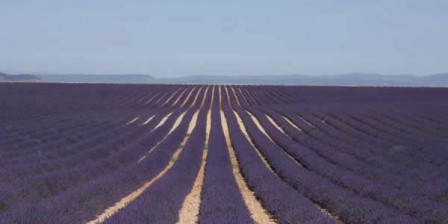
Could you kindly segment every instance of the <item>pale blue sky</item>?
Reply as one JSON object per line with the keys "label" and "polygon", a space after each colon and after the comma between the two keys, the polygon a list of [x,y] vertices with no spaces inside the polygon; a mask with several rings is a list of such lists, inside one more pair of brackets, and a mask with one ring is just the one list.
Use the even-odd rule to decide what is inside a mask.
{"label": "pale blue sky", "polygon": [[15,73],[27,72],[48,73],[144,73],[159,76],[175,76],[195,74],[229,75],[304,74],[332,74],[352,72],[371,72],[393,74],[428,74],[448,71],[448,0],[380,0],[370,1],[348,0],[225,0],[163,0],[155,1],[131,0],[127,1],[119,0],[36,0],[32,1],[16,0],[0,0],[0,71]]}

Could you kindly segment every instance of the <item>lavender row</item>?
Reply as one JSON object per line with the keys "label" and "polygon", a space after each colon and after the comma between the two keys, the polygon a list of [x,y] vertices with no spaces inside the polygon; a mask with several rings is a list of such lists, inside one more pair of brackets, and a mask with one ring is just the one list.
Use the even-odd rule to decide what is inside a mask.
{"label": "lavender row", "polygon": [[[44,223],[49,221],[59,223],[72,223],[75,219],[81,223],[93,219],[105,209],[131,192],[156,175],[168,164],[171,157],[181,142],[186,133],[188,124],[187,120],[191,119],[194,111],[190,110],[186,113],[184,121],[162,142],[157,147],[152,153],[139,163],[134,163],[127,168],[118,170],[109,174],[85,183],[76,188],[54,197],[31,204],[23,206],[20,208],[5,212],[0,214],[0,220],[7,222],[28,223],[32,221]],[[142,146],[141,150],[134,150],[126,156],[132,156],[135,152],[139,157],[147,148]],[[38,214],[48,214],[44,217]]]}
{"label": "lavender row", "polygon": [[[9,193],[4,194],[4,207],[8,207],[6,202],[18,203],[20,198],[25,197],[24,200],[37,200],[43,196],[45,197],[52,196],[46,194],[54,194],[61,190],[66,192],[66,188],[75,184],[79,185],[83,183],[78,181],[87,181],[92,178],[99,175],[106,174],[111,171],[127,164],[133,160],[136,160],[144,154],[142,150],[146,150],[151,147],[164,136],[165,136],[169,129],[173,124],[175,119],[180,112],[181,111],[174,113],[174,116],[167,120],[164,125],[149,135],[155,138],[143,137],[143,141],[137,142],[129,145],[122,150],[117,154],[110,154],[113,156],[111,161],[106,160],[104,161],[98,160],[91,164],[86,163],[83,167],[75,167],[70,170],[48,174],[34,180],[32,179],[32,183],[36,183],[39,185],[33,184],[28,184],[16,183],[17,186],[22,188],[26,186],[29,189],[21,191],[14,191],[14,187],[10,186],[11,190],[5,189],[5,192],[17,192],[14,194]],[[26,195],[16,197],[18,192],[24,192]],[[133,154],[127,153],[130,149]],[[42,182],[42,181],[50,179],[51,181]],[[84,175],[76,175],[76,173],[81,173]],[[104,168],[109,167],[109,170]],[[109,147],[105,147],[106,150]],[[132,148],[137,148],[137,150]]]}
{"label": "lavender row", "polygon": [[[234,115],[230,105],[225,105],[223,109],[226,117],[230,135],[236,154],[242,174],[250,189],[254,192],[256,196],[262,203],[266,210],[273,215],[277,222],[282,223],[338,223],[337,221],[318,210],[314,204],[293,188],[284,182],[276,175],[269,170],[263,162],[242,132],[239,126],[236,116]],[[223,102],[227,102],[227,96],[223,93]]]}
{"label": "lavender row", "polygon": [[356,223],[363,221],[366,222],[401,222],[406,221],[409,223],[414,223],[418,221],[409,216],[366,197],[360,197],[352,192],[339,187],[328,180],[300,166],[293,161],[284,153],[282,149],[269,140],[258,128],[247,113],[237,107],[236,110],[242,118],[245,124],[249,134],[257,147],[274,169],[282,178],[286,182],[300,192],[317,203],[335,213],[344,221]]}
{"label": "lavender row", "polygon": [[[311,133],[315,139],[306,137],[306,135],[297,134],[299,133],[294,134],[294,129],[291,136],[295,139],[318,150],[322,155],[339,160],[341,165],[345,166],[351,161],[349,164],[351,164],[349,168],[353,169],[355,164],[357,170],[366,170],[368,166],[381,168],[370,169],[371,172],[386,172],[395,173],[398,177],[404,181],[402,185],[406,183],[406,179],[403,179],[405,176],[398,172],[399,168],[396,163],[391,163],[386,161],[393,159],[384,154],[376,153],[375,149],[370,146],[361,147],[359,146],[355,148],[351,147],[346,144],[347,138],[341,137],[341,139],[345,139],[345,141],[339,141],[338,145],[334,145],[323,146],[331,139],[318,128],[314,128]],[[292,117],[288,117],[294,122],[299,125],[297,117]],[[393,182],[397,183],[397,178],[387,178]],[[362,161],[364,164],[357,162],[357,160]],[[345,155],[344,159],[339,155]],[[333,132],[334,134],[339,132]]]}
{"label": "lavender row", "polygon": [[[186,196],[191,190],[199,170],[201,163],[205,138],[206,118],[208,105],[210,105],[210,97],[208,97],[203,108],[199,112],[196,125],[188,139],[186,144],[183,148],[171,169],[152,185],[140,196],[130,204],[111,217],[107,219],[105,223],[176,223],[178,219],[177,215],[181,209],[182,203]],[[205,94],[210,95],[210,93]]]}
{"label": "lavender row", "polygon": [[253,222],[248,209],[245,204],[237,184],[232,170],[232,166],[221,122],[221,117],[219,107],[219,93],[217,89],[214,94],[214,102],[211,111],[211,128],[208,146],[208,154],[206,160],[205,173],[201,196],[201,201],[199,215],[199,223],[249,223]]}
{"label": "lavender row", "polygon": [[[371,180],[364,178],[327,161],[321,158],[311,151],[299,145],[295,142],[285,136],[272,125],[263,114],[253,111],[257,116],[261,123],[266,127],[269,133],[280,147],[289,153],[293,157],[301,162],[306,168],[318,173],[336,184],[353,191],[362,196],[367,196],[404,212],[408,214],[419,218],[426,221],[439,221],[448,220],[448,207],[431,201],[422,197],[417,196],[414,192],[408,192]],[[404,205],[402,201],[408,201]]]}

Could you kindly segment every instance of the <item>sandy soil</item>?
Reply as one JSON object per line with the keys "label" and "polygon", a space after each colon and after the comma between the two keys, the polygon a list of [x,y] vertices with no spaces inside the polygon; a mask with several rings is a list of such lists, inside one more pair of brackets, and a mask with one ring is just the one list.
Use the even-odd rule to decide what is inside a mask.
{"label": "sandy soil", "polygon": [[145,105],[151,103],[153,99],[154,99],[160,94],[158,93],[155,94],[148,100],[144,103]]}
{"label": "sandy soil", "polygon": [[241,89],[242,88],[238,88],[238,89],[240,93],[240,94],[248,106],[249,104],[250,106],[249,102],[246,97],[245,94],[244,95]]}
{"label": "sandy soil", "polygon": [[[239,107],[242,107],[240,101],[240,100],[237,96],[235,91],[234,88],[230,87],[229,87],[232,91],[237,103]],[[226,90],[227,92],[227,87]],[[228,98],[230,99],[229,96]]]}
{"label": "sandy soil", "polygon": [[253,101],[251,101],[255,103],[252,103],[252,105],[256,104],[259,105],[259,104],[256,98],[246,89],[243,90],[246,92],[246,97],[249,96],[250,96]]}
{"label": "sandy soil", "polygon": [[130,120],[130,121],[125,124],[128,125],[129,125],[133,123],[139,119],[139,117],[136,117]]}
{"label": "sandy soil", "polygon": [[[226,117],[222,109],[222,96],[221,87],[219,87],[219,98],[221,122],[225,138],[233,169],[233,173],[240,191],[245,203],[251,214],[251,216],[255,223],[275,223],[275,221],[257,199],[254,193],[250,190],[241,173],[240,169],[234,149],[233,149],[228,127]],[[96,223],[101,223],[109,217],[125,207],[137,198],[156,181],[164,175],[168,170],[172,168],[176,160],[174,158],[178,157],[197,123],[199,110],[193,116],[188,127],[187,134],[184,138],[180,146],[173,155],[169,163],[160,173],[137,189],[126,196],[107,209],[94,220],[87,223],[91,224]],[[195,180],[192,190],[186,197],[179,213],[179,219],[178,223],[197,223],[201,200],[202,185],[204,180],[207,155],[208,150],[204,148],[201,166],[198,175]],[[268,169],[272,172],[274,172],[264,157],[252,141],[241,118],[237,112],[233,110],[241,130],[247,139]],[[211,127],[211,104],[207,116],[205,144],[208,144]],[[263,134],[273,142],[274,142],[255,116],[248,111],[246,111]],[[167,135],[170,135],[180,124],[184,118],[186,112],[183,112],[176,120]],[[289,137],[286,133],[270,116],[266,114],[269,121],[280,131],[285,135]],[[148,155],[166,138],[166,136],[137,161],[140,162]],[[153,130],[158,128],[165,123],[172,113],[168,113]],[[183,107],[191,96],[196,87],[189,91],[188,95],[180,107]],[[326,210],[316,205],[322,212],[338,220],[338,218],[330,213]],[[201,87],[189,108],[191,108],[197,101],[202,88]],[[240,100],[236,94],[235,89],[231,88],[237,103],[241,107]],[[289,123],[298,130],[302,131],[299,127],[291,122],[287,117],[282,117]],[[172,105],[173,106],[177,104],[181,97],[187,90],[186,88]],[[228,88],[224,87],[228,100],[229,106],[231,107]],[[164,106],[176,94],[177,90],[165,101]],[[204,94],[200,107],[204,106],[207,94]],[[145,121],[144,125],[151,121],[154,117],[154,115]],[[140,117],[137,117],[127,123],[130,124],[138,120]],[[301,166],[296,160],[288,155],[292,159]],[[210,88],[207,85],[205,92]],[[214,99],[212,94],[211,103]],[[302,118],[306,123],[306,120]]]}
{"label": "sandy soil", "polygon": [[[90,224],[95,224],[104,222],[106,219],[125,207],[140,196],[140,195],[156,181],[160,178],[170,169],[171,169],[174,164],[174,162],[170,162],[159,174],[136,190],[132,192],[125,197],[123,198],[112,206],[108,208],[94,220],[93,220],[87,223]],[[179,155],[182,149],[178,149],[171,158],[177,158]],[[173,161],[173,159],[170,160]]]}
{"label": "sandy soil", "polygon": [[[228,90],[227,87],[224,87],[225,91],[227,96],[228,102],[229,107],[233,110],[233,112],[237,119],[240,129],[243,133],[248,141],[255,150],[258,155],[263,162],[269,169],[272,173],[273,172],[272,168],[270,166],[267,162],[263,155],[260,153],[258,149],[252,141],[252,140],[249,136],[245,127],[244,123],[243,123],[241,118],[235,110],[234,111],[230,100],[230,95]],[[236,97],[238,103],[238,99],[235,94],[234,96]],[[233,92],[234,94],[236,93],[234,92]]]}
{"label": "sandy soil", "polygon": [[233,111],[235,115],[237,118],[238,123],[241,130],[245,136],[246,138],[255,150],[258,155],[263,162],[266,166],[272,172],[274,172],[269,164],[262,154],[260,152],[258,148],[259,147],[256,147],[249,135],[243,122],[241,118],[236,111]]}
{"label": "sandy soil", "polygon": [[256,198],[253,192],[249,188],[246,183],[240,171],[238,163],[231,141],[227,124],[227,120],[222,110],[221,112],[221,119],[224,133],[226,140],[227,146],[230,156],[234,175],[236,179],[237,184],[243,197],[245,203],[251,214],[251,216],[255,223],[267,223],[265,224],[276,223],[270,216],[268,212],[263,208],[261,204]]}
{"label": "sandy soil", "polygon": [[258,118],[257,118],[250,112],[246,110],[246,111],[250,116],[251,118],[254,122],[260,131],[272,142],[274,142],[273,140],[266,131],[259,121]]}
{"label": "sandy soil", "polygon": [[156,115],[153,115],[147,119],[143,124],[144,125],[148,124],[155,116]]}
{"label": "sandy soil", "polygon": [[158,124],[158,125],[153,128],[152,131],[156,130],[158,128],[164,124],[171,115],[172,113],[171,111],[170,113],[164,116]]}
{"label": "sandy soil", "polygon": [[301,118],[299,119],[301,119],[306,123],[312,127],[314,128],[315,126],[312,124],[306,119],[302,116],[298,114],[295,114]]}
{"label": "sandy soil", "polygon": [[183,119],[186,113],[186,111],[182,112],[184,113],[180,113],[182,114],[177,118],[172,127],[168,133],[162,140],[166,138],[165,137],[169,135],[179,126]]}
{"label": "sandy soil", "polygon": [[[198,175],[195,180],[193,187],[190,193],[186,197],[182,205],[179,215],[179,219],[178,223],[182,224],[186,223],[190,224],[197,223],[201,200],[201,195],[205,172],[206,161],[208,153],[208,150],[204,148],[204,151],[201,166]],[[213,103],[214,98],[213,94],[211,94],[211,103],[207,114],[206,127],[206,133],[205,144],[208,146],[211,127],[211,106]],[[205,97],[204,97],[201,105],[201,109],[204,105],[205,101]],[[214,86],[212,92],[214,91]],[[196,120],[193,121],[196,123]],[[206,90],[208,90],[208,86]]]}
{"label": "sandy soil", "polygon": [[174,107],[182,97],[188,89],[189,88],[185,88],[182,92],[173,103],[171,106],[172,107]]}
{"label": "sandy soil", "polygon": [[[185,137],[181,145],[183,147],[179,147],[173,155],[168,165],[156,176],[144,184],[139,188],[126,196],[112,206],[108,208],[94,220],[87,223],[91,224],[102,223],[106,219],[125,207],[140,196],[143,192],[147,189],[156,181],[164,175],[165,175],[168,170],[172,168],[175,162],[182,150],[197,122],[197,118],[198,112],[196,112],[189,124],[189,128]],[[173,126],[169,133],[170,133],[178,127],[184,116],[186,112],[184,112],[176,121]],[[159,126],[162,125],[171,114],[165,116],[159,124],[155,129]],[[154,147],[150,151],[154,150],[160,142],[166,138],[164,138]],[[140,158],[138,162],[145,158],[148,154]],[[202,106],[205,100],[205,95],[202,104]]]}
{"label": "sandy soil", "polygon": [[[195,97],[193,101],[189,107],[190,108],[192,108],[195,104],[199,96],[199,95],[201,92],[203,88],[202,86],[197,92]],[[205,99],[205,98],[206,97],[202,98]]]}
{"label": "sandy soil", "polygon": [[[197,219],[196,217],[199,212],[200,197],[203,180],[204,177],[205,163],[203,162],[200,167],[199,174],[196,179],[191,192],[187,196],[182,205],[179,216],[179,223],[195,223]],[[197,123],[198,112],[196,112],[191,121],[188,129],[187,136],[191,135],[192,131]],[[203,156],[203,161],[206,157],[207,153],[208,152],[204,151]],[[187,141],[186,137],[181,145],[185,145]]]}
{"label": "sandy soil", "polygon": [[303,132],[303,130],[295,124],[288,118],[284,116],[282,116],[288,123],[301,132]]}
{"label": "sandy soil", "polygon": [[[285,133],[283,129],[279,126],[277,124],[270,116],[266,114],[266,115],[271,123],[278,129],[286,136],[290,138],[291,138],[289,135]],[[333,218],[340,221],[338,217],[332,214],[327,210],[315,204],[316,206],[320,211]],[[303,165],[302,164],[287,153],[286,154],[287,156],[294,161],[295,161],[296,164],[303,167]],[[291,125],[295,126],[298,130],[302,130],[301,129],[294,125],[288,118],[284,117],[283,117],[287,122],[291,122]]]}
{"label": "sandy soil", "polygon": [[179,106],[182,107],[187,103],[191,96],[194,91],[195,91],[196,87],[193,87],[192,91],[191,89],[187,96],[184,100],[182,104]]}
{"label": "sandy soil", "polygon": [[[150,154],[152,154],[150,153],[160,145],[167,137],[168,136],[179,126],[183,119],[186,113],[187,112],[183,112],[176,120],[170,130],[167,135],[165,135],[162,139],[157,142],[157,144],[150,149],[141,157],[140,156],[139,160],[136,162],[139,163]],[[172,114],[170,113],[164,117],[157,127],[156,127],[151,131],[153,131],[163,124],[166,120]],[[163,120],[164,118],[165,120],[164,122]],[[161,122],[163,121],[163,123]]]}
{"label": "sandy soil", "polygon": [[208,150],[204,150],[203,156],[202,161],[203,159],[197,178],[196,178],[191,192],[188,194],[183,203],[179,215],[179,221],[176,223],[183,224],[192,224],[197,223],[200,205],[200,199],[205,172],[206,159],[208,154]]}
{"label": "sandy soil", "polygon": [[286,135],[286,133],[273,119],[267,114],[265,114],[267,118],[270,122],[271,123],[281,132],[285,135]]}
{"label": "sandy soil", "polygon": [[161,105],[164,106],[168,103],[169,103],[170,100],[176,95],[179,90],[179,89],[175,91],[174,91],[166,101],[165,99],[165,102]]}
{"label": "sandy soil", "polygon": [[160,104],[158,103],[165,98],[168,93],[165,93],[155,101],[154,105]]}

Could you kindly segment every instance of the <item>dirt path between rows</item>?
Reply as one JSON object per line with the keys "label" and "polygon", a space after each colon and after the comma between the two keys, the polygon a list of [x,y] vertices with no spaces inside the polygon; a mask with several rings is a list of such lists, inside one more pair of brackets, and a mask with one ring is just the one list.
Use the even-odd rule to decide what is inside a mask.
{"label": "dirt path between rows", "polygon": [[[220,100],[219,98],[220,104],[220,113],[222,126],[226,142],[227,147],[230,157],[234,175],[238,186],[244,201],[248,209],[251,214],[251,216],[255,223],[264,223],[268,224],[275,223],[275,221],[263,207],[260,202],[256,198],[254,192],[250,190],[242,174],[241,173],[237,158],[234,150],[230,136],[226,117],[222,108],[222,92],[220,87]],[[227,88],[226,90],[228,95]]]}
{"label": "dirt path between rows", "polygon": [[[177,223],[182,224],[193,224],[198,222],[198,217],[200,208],[202,188],[205,175],[205,169],[208,152],[208,148],[204,147],[204,151],[200,169],[196,178],[192,189],[190,193],[186,197],[182,205],[181,209],[179,213],[179,218]],[[215,87],[213,87],[211,97],[211,103],[207,114],[206,127],[206,132],[205,145],[208,145],[209,141],[211,126],[211,107],[213,104],[214,99],[214,95],[213,95]],[[208,87],[206,91],[207,93]]]}
{"label": "dirt path between rows", "polygon": [[[112,206],[108,208],[103,212],[94,220],[87,223],[90,224],[96,224],[104,222],[107,218],[111,216],[120,210],[124,208],[137,198],[147,189],[155,182],[168,172],[173,166],[175,162],[189,138],[190,135],[197,123],[197,118],[199,110],[201,109],[205,101],[205,97],[200,107],[193,117],[189,124],[189,127],[187,131],[187,135],[184,138],[180,146],[172,156],[168,165],[158,174],[153,178],[145,183],[140,187],[126,196],[121,199],[116,203]],[[170,131],[170,133],[179,125],[183,118],[186,112],[179,116],[175,123]],[[140,159],[139,162],[143,160],[147,155],[146,155]],[[152,151],[158,144],[150,150]],[[192,105],[194,105],[194,101]],[[170,113],[168,116],[172,114]]]}

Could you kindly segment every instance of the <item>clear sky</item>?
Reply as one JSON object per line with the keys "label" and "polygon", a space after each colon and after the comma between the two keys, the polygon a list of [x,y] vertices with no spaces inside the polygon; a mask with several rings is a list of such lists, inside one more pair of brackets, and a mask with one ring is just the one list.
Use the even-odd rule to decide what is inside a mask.
{"label": "clear sky", "polygon": [[354,72],[370,72],[392,74],[428,74],[448,71],[448,0],[377,0],[373,1],[345,0],[181,0],[75,0],[0,0],[0,71],[15,73],[28,72],[43,73],[143,73],[158,76],[176,76],[196,74],[225,75],[332,74]]}

